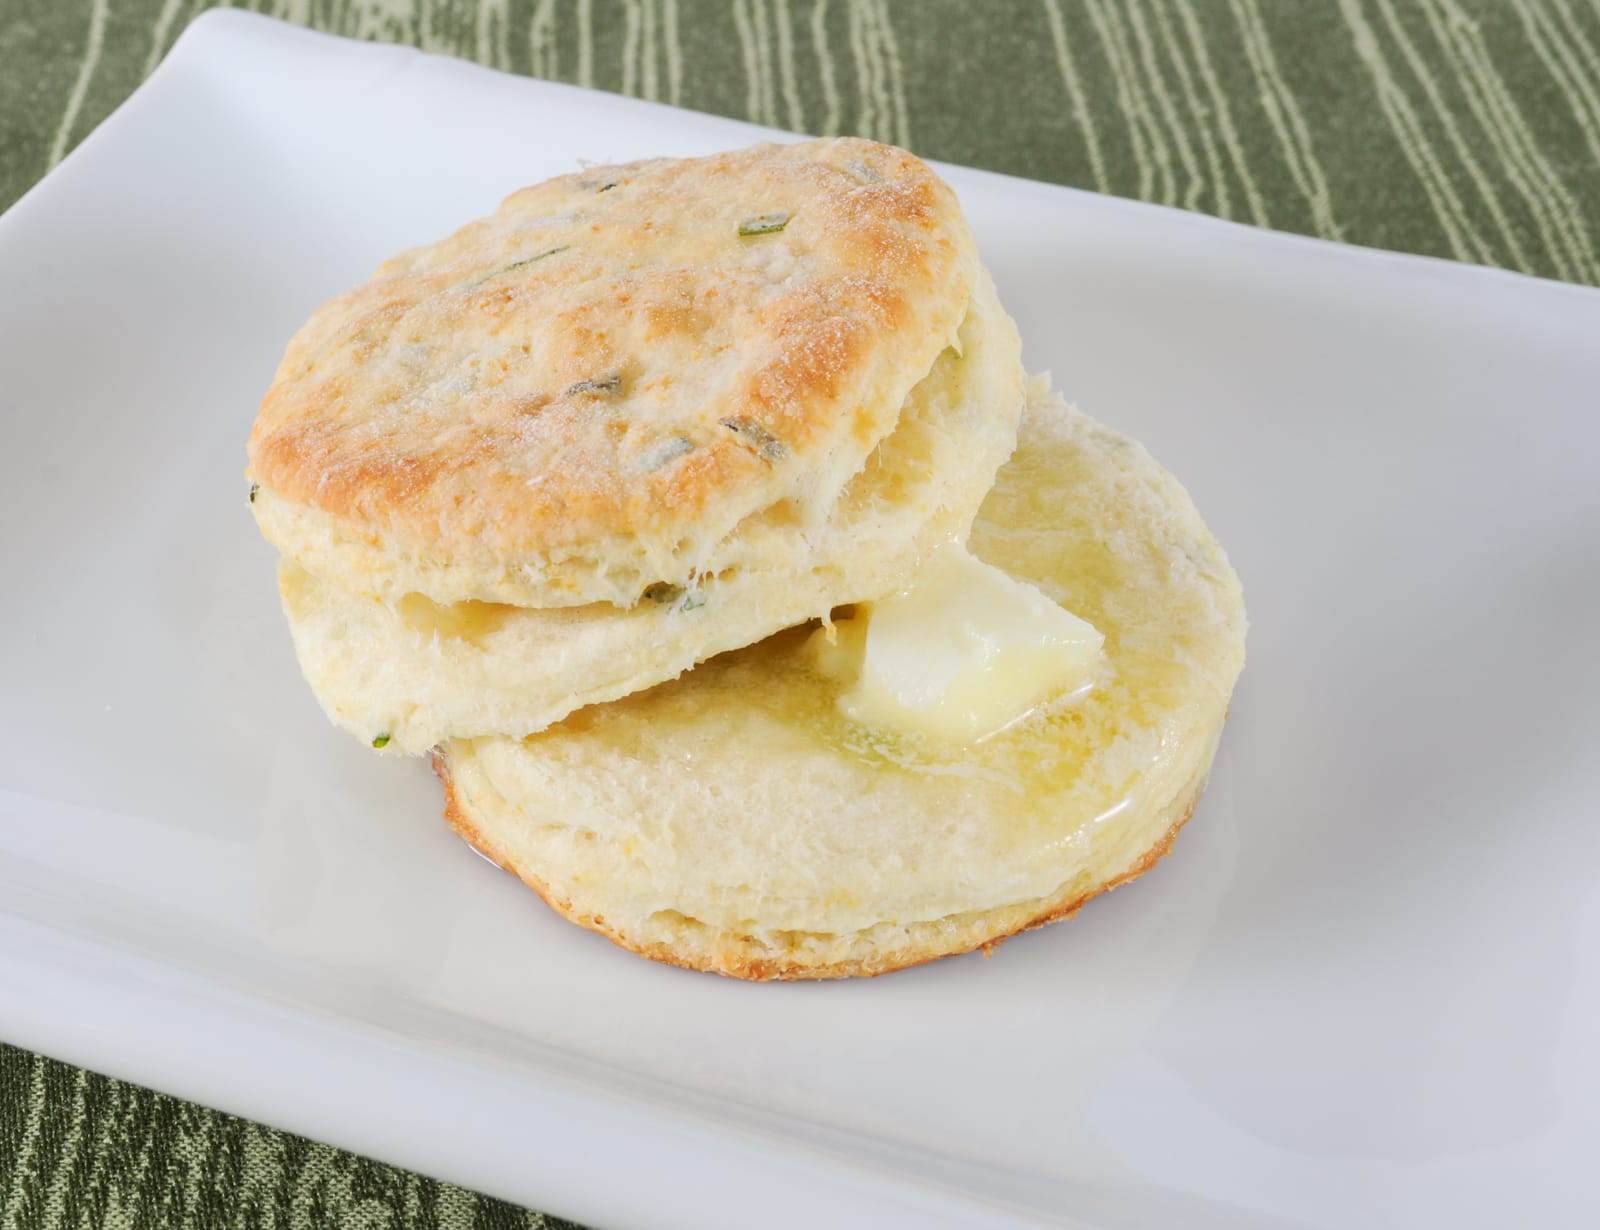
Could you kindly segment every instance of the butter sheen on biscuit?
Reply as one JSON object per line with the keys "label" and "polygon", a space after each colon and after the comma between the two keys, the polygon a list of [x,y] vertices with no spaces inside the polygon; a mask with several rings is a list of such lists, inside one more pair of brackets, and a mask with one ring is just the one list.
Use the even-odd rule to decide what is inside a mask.
{"label": "butter sheen on biscuit", "polygon": [[971,532],[970,550],[1084,616],[1106,635],[1105,673],[1088,696],[1045,708],[975,746],[954,747],[857,726],[837,712],[837,687],[812,670],[800,628],[702,665],[676,681],[607,705],[592,706],[523,741],[498,738],[447,743],[434,762],[449,791],[449,820],[473,845],[522,878],[564,915],[656,960],[748,979],[807,979],[877,974],[986,945],[1057,918],[1154,864],[1191,811],[1208,773],[1244,654],[1245,618],[1238,578],[1181,486],[1144,449],[1067,407],[1037,387],[1014,456],[1002,470]]}

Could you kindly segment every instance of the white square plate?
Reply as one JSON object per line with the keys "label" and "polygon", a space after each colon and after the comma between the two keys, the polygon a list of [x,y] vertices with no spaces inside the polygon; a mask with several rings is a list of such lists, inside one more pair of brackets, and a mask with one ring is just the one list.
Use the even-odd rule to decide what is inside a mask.
{"label": "white square plate", "polygon": [[626,1227],[1060,1224],[1121,1226],[1594,1224],[1600,1136],[1600,647],[1600,292],[1441,263],[1350,249],[967,170],[949,168],[1028,350],[1074,400],[1147,443],[1189,486],[1243,574],[1253,620],[1250,659],[1211,789],[1173,856],[1141,882],[1003,950],[860,984],[751,986],[649,965],[560,920],[449,834],[426,767],[376,758],[325,723],[298,674],[241,478],[245,432],[285,340],[308,312],[398,248],[441,235],[520,185],[592,160],[711,151],[761,135],[739,124],[303,32],[243,15],[207,15],[146,86],[0,222],[0,748],[0,1037],[580,1220]]}

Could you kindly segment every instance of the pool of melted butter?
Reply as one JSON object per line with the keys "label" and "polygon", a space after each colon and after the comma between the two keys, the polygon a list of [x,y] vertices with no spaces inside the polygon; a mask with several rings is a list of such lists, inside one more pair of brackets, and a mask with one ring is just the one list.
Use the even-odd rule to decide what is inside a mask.
{"label": "pool of melted butter", "polygon": [[1047,704],[981,742],[960,746],[857,724],[839,710],[840,683],[821,673],[805,646],[815,622],[705,662],[682,678],[614,703],[585,709],[525,742],[534,751],[542,740],[595,734],[624,756],[633,744],[647,760],[660,754],[654,731],[669,726],[687,771],[699,772],[722,757],[767,755],[780,767],[791,753],[824,750],[853,762],[862,785],[905,774],[918,778],[917,797],[932,811],[982,812],[990,818],[993,847],[1025,859],[1045,858],[1063,844],[1083,840],[1098,822],[1137,807],[1166,807],[1202,766],[1237,666],[1207,583],[1193,574],[1197,552],[1159,532],[1151,513],[1162,511],[1155,492],[1108,463],[1127,442],[1106,432],[1085,442],[1076,436],[1028,440],[1003,470],[974,527],[969,546],[976,556],[1035,586],[1106,634],[1101,673],[1088,692]]}

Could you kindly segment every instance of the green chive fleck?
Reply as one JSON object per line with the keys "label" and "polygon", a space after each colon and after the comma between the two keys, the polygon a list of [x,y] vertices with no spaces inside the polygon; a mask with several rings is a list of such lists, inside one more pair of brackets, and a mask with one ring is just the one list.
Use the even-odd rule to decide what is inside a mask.
{"label": "green chive fleck", "polygon": [[706,599],[702,591],[664,582],[656,582],[647,587],[641,594],[641,600],[664,606],[669,606],[680,612],[693,611],[705,605]]}
{"label": "green chive fleck", "polygon": [[502,273],[532,264],[570,249],[570,245],[561,245],[516,262],[515,261],[498,272]]}
{"label": "green chive fleck", "polygon": [[783,231],[792,216],[788,211],[750,217],[738,225],[738,234],[742,237],[760,236]]}
{"label": "green chive fleck", "polygon": [[861,160],[847,160],[842,166],[862,183],[876,183],[882,181],[883,177],[877,170]]}
{"label": "green chive fleck", "polygon": [[371,746],[376,749],[382,749],[391,741],[391,735],[387,733],[382,733],[373,738]]}
{"label": "green chive fleck", "polygon": [[645,452],[639,461],[640,468],[645,472],[653,472],[664,467],[694,451],[696,444],[679,434],[667,438]]}
{"label": "green chive fleck", "polygon": [[620,373],[613,372],[605,376],[582,380],[570,386],[566,391],[567,396],[583,393],[599,396],[612,396],[620,392],[622,387],[622,379]]}
{"label": "green chive fleck", "polygon": [[502,268],[468,283],[464,284],[466,289],[474,288],[488,281],[520,268],[527,266],[566,251],[570,249],[571,245],[562,245],[539,253],[533,256],[512,263]]}
{"label": "green chive fleck", "polygon": [[608,191],[618,186],[618,181],[610,181],[599,186],[596,190],[597,193]]}
{"label": "green chive fleck", "polygon": [[721,425],[731,430],[740,441],[764,459],[773,462],[783,459],[788,453],[787,446],[760,423],[746,416],[721,420]]}
{"label": "green chive fleck", "polygon": [[253,504],[256,500],[256,496],[260,488],[260,484],[252,482],[250,486],[248,496],[249,502]]}
{"label": "green chive fleck", "polygon": [[684,592],[682,587],[664,582],[656,582],[646,587],[641,596],[645,600],[662,605],[667,605],[676,601]]}

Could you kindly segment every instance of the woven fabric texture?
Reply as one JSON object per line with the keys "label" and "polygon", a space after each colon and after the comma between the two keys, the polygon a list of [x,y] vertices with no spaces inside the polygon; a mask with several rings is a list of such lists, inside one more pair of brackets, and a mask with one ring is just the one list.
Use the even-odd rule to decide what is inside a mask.
{"label": "woven fabric texture", "polygon": [[[412,45],[498,67],[816,134],[856,133],[907,146],[923,155],[1219,215],[1252,224],[1600,286],[1600,0],[266,0],[244,6],[343,35]],[[185,1230],[417,1227],[472,1230],[569,1224],[0,1044],[0,1230],[94,1227]],[[206,0],[0,0],[0,210],[46,173],[149,74]]]}

